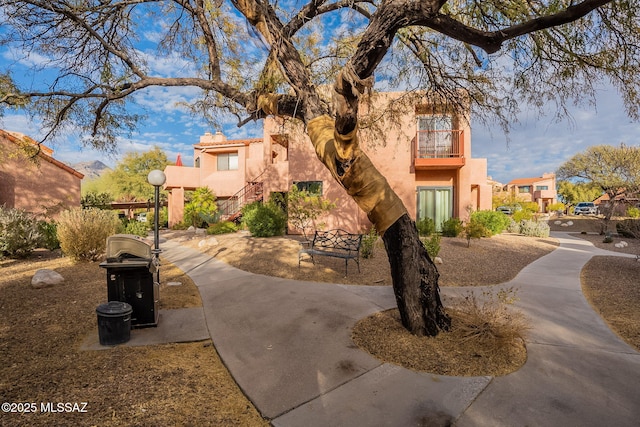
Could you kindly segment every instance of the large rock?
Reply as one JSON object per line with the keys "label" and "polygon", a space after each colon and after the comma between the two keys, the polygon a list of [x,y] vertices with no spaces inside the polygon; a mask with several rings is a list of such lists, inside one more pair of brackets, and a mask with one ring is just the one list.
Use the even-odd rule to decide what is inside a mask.
{"label": "large rock", "polygon": [[31,283],[31,287],[38,289],[56,285],[63,283],[65,279],[62,275],[53,270],[45,269],[41,269],[36,271],[36,272],[32,278]]}

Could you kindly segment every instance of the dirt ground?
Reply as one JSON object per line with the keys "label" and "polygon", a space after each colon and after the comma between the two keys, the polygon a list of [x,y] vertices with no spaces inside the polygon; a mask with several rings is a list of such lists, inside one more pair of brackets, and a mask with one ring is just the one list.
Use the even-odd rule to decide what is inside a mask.
{"label": "dirt ground", "polygon": [[[0,426],[87,425],[236,425],[251,426],[268,425],[239,389],[220,360],[211,341],[132,348],[121,346],[102,351],[80,351],[80,344],[96,327],[95,307],[106,300],[106,275],[97,263],[74,264],[56,252],[39,251],[27,260],[0,260],[0,367],[0,392],[3,402],[36,403],[37,413],[5,413],[0,416]],[[351,261],[348,276],[344,278],[344,263],[319,257],[316,266],[304,259],[298,269],[298,240],[285,238],[256,239],[240,234],[216,236],[217,244],[200,248],[235,266],[254,272],[308,280],[369,285],[389,285],[388,266],[383,248],[379,248],[373,259],[361,261],[361,274]],[[555,249],[554,239],[537,239],[507,234],[471,242],[470,249],[462,239],[443,239],[441,254],[444,263],[438,266],[443,286],[496,284],[509,280],[526,264]],[[622,338],[640,350],[640,293],[639,289],[640,263],[632,259],[596,257],[583,270],[583,288],[594,307]],[[165,263],[163,267],[163,282],[180,281],[182,286],[161,289],[161,304],[167,308],[200,305],[196,287],[182,272]],[[39,268],[55,269],[67,279],[62,285],[34,290],[30,285],[31,276]],[[87,402],[86,413],[41,413],[40,403]],[[581,235],[582,228],[595,225],[575,220],[572,227],[556,227],[561,231],[568,231],[601,245],[601,235]],[[162,235],[198,247],[203,238],[170,232]],[[608,249],[640,254],[640,242],[625,239],[630,245],[620,250],[610,244],[603,244]],[[521,364],[517,354],[506,357],[502,364],[506,371],[517,369]],[[456,350],[446,349],[427,359],[448,358]],[[383,321],[397,329],[398,322],[391,311]],[[477,368],[473,366],[463,375],[473,375]],[[422,366],[409,367],[420,371]]]}

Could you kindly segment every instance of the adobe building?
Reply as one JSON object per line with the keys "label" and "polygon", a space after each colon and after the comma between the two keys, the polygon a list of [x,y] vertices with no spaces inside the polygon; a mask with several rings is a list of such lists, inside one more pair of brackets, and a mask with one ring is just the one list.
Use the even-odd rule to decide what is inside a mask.
{"label": "adobe building", "polygon": [[53,158],[53,150],[20,133],[0,130],[0,204],[8,208],[17,208],[35,214],[53,218],[63,210],[80,206],[81,194],[81,181],[84,175],[60,161]]}
{"label": "adobe building", "polygon": [[[492,209],[492,188],[487,182],[487,160],[471,156],[471,133],[468,117],[454,114],[448,110],[445,103],[436,103],[424,97],[415,102],[396,102],[393,118],[382,113],[371,128],[360,127],[359,136],[361,146],[402,200],[413,219],[432,218],[438,227],[444,221],[452,217],[467,220],[470,211]],[[184,205],[184,191],[207,185],[218,198],[223,217],[232,218],[243,205],[251,201],[267,199],[274,193],[286,194],[293,185],[321,195],[338,205],[327,217],[319,220],[326,229],[341,228],[351,232],[362,232],[371,226],[366,216],[317,158],[308,136],[290,122],[269,116],[264,122],[262,138],[237,140],[228,140],[220,133],[203,135],[194,147],[194,167],[167,166],[165,187],[169,192],[169,226],[181,222]],[[378,107],[401,99],[404,93],[382,93],[373,95],[371,103],[362,109],[374,112]]]}

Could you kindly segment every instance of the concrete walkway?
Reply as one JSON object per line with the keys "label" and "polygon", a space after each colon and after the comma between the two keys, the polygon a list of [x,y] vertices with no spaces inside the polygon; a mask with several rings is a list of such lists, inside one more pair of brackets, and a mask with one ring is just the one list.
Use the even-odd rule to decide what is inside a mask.
{"label": "concrete walkway", "polygon": [[[559,248],[523,269],[514,280],[501,286],[518,288],[519,306],[529,316],[533,328],[527,341],[528,357],[526,364],[517,372],[501,377],[451,377],[411,371],[394,365],[383,363],[357,348],[350,339],[350,331],[356,322],[369,314],[396,306],[391,287],[355,286],[296,281],[252,274],[231,267],[204,254],[169,241],[163,244],[163,257],[178,266],[194,280],[201,294],[207,326],[220,356],[239,385],[260,412],[276,426],[618,426],[640,426],[640,354],[617,337],[591,308],[581,293],[580,270],[593,255],[621,255],[595,248],[589,242],[561,233],[553,233],[562,242]],[[461,288],[443,288],[443,295],[459,293]]]}

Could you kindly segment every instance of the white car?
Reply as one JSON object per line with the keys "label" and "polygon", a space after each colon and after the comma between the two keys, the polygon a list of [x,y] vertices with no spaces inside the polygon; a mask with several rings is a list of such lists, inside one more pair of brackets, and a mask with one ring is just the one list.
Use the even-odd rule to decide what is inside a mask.
{"label": "white car", "polygon": [[592,202],[580,202],[575,206],[574,210],[574,214],[577,215],[597,215],[598,211],[598,209],[594,203]]}

